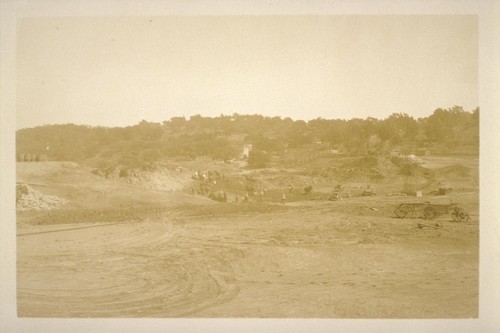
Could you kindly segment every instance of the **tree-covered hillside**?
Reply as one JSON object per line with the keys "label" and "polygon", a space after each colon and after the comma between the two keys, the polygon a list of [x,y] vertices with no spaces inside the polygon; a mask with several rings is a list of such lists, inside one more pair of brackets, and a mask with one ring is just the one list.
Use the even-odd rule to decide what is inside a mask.
{"label": "tree-covered hillside", "polygon": [[98,167],[122,165],[132,167],[137,167],[149,163],[171,158],[183,158],[190,159],[200,156],[206,156],[214,159],[225,160],[239,157],[243,144],[252,144],[254,153],[260,156],[265,156],[266,161],[272,156],[294,148],[320,142],[348,154],[357,155],[369,153],[384,154],[394,149],[412,151],[423,149],[439,154],[479,154],[479,108],[469,112],[458,106],[447,109],[437,109],[428,117],[416,119],[404,113],[395,113],[384,119],[366,118],[368,119],[333,120],[320,118],[308,121],[277,117],[267,117],[260,115],[238,115],[211,117],[193,116],[188,119],[181,117],[175,117],[161,123],[142,121],[137,125],[121,128],[94,127],[70,124],[60,125],[50,125],[18,130],[16,134],[16,150],[18,154],[45,154],[49,160],[60,160],[81,162]]}

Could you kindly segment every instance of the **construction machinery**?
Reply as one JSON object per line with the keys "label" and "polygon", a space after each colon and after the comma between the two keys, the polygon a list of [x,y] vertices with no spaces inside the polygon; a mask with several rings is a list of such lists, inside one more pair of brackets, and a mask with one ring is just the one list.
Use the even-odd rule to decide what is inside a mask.
{"label": "construction machinery", "polygon": [[399,218],[412,217],[422,217],[429,220],[435,219],[441,215],[446,214],[451,214],[453,221],[460,222],[466,222],[470,221],[470,216],[465,210],[454,203],[448,204],[436,204],[428,202],[405,202],[407,203],[402,203],[397,206],[394,211],[395,215]]}

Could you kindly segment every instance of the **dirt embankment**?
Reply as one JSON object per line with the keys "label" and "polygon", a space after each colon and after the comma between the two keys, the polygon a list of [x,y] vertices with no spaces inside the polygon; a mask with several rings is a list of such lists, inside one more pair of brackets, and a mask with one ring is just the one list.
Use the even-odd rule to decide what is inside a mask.
{"label": "dirt embankment", "polygon": [[151,171],[143,171],[131,170],[127,177],[107,178],[92,173],[92,169],[70,162],[41,162],[37,163],[17,163],[17,206],[19,210],[76,209],[102,209],[107,210],[111,208],[157,207],[161,206],[166,202],[190,202],[194,199],[183,196],[172,197],[172,193],[187,186],[191,182],[189,172],[164,169]]}
{"label": "dirt embankment", "polygon": [[58,197],[54,195],[46,195],[41,192],[34,189],[30,186],[26,184],[21,183],[16,185],[16,209],[20,211],[33,210],[47,210],[59,208],[68,203],[70,201]]}
{"label": "dirt embankment", "polygon": [[[388,176],[379,181],[369,180],[378,192],[376,196],[355,196],[336,201],[311,200],[297,185],[285,204],[278,203],[280,196],[290,183],[302,185],[314,180],[313,194],[320,186],[331,187],[336,183],[295,170],[254,170],[244,173],[225,164],[224,180],[217,179],[215,190],[246,191],[248,183],[270,189],[262,199],[254,195],[246,202],[231,200],[226,203],[212,201],[205,196],[191,193],[191,184],[182,190],[164,191],[143,188],[141,183],[126,182],[127,177],[137,177],[148,183],[150,179],[139,175],[107,179],[75,164],[41,164],[42,170],[29,170],[23,165],[17,179],[45,196],[54,195],[70,202],[56,209],[19,211],[17,223],[17,299],[19,316],[34,317],[289,317],[316,318],[468,318],[478,316],[479,191],[468,179],[478,170],[472,169],[469,176],[454,167],[444,169],[441,178],[470,186],[470,191],[458,190],[447,196],[404,199],[413,202],[457,199],[471,215],[472,221],[453,222],[449,214],[442,214],[432,221],[423,221],[420,217],[395,219],[394,208],[403,198],[378,194],[390,191],[403,183],[392,184],[396,178]],[[389,173],[391,165],[384,167],[378,159],[352,159],[336,161],[335,167],[356,168],[376,168]],[[345,187],[354,190],[362,181],[346,180]],[[204,164],[198,168],[209,170],[214,166]],[[178,175],[168,174],[173,181]],[[419,228],[419,223],[430,225]]]}
{"label": "dirt embankment", "polygon": [[92,174],[109,179],[115,179],[140,188],[145,189],[165,191],[172,191],[181,189],[187,185],[190,181],[190,174],[189,170],[182,168],[170,168],[159,166],[147,168],[120,168],[120,167],[104,169],[92,169]]}

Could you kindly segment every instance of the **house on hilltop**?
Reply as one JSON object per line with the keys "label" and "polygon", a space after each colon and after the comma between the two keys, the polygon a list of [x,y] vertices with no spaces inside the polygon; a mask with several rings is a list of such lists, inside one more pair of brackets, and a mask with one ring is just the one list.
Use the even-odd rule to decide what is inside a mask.
{"label": "house on hilltop", "polygon": [[242,152],[240,156],[241,158],[245,159],[249,157],[249,154],[252,149],[252,144],[245,144],[244,143]]}

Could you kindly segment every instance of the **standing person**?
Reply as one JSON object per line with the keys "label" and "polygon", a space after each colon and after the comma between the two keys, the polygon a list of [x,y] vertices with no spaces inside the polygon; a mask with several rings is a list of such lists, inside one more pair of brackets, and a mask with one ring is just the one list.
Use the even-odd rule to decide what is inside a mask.
{"label": "standing person", "polygon": [[293,187],[290,183],[289,188],[289,193],[291,194],[293,190]]}
{"label": "standing person", "polygon": [[281,201],[284,206],[286,200],[286,196],[284,192],[283,191]]}
{"label": "standing person", "polygon": [[249,198],[249,195],[247,191],[244,197],[244,202],[248,202]]}

